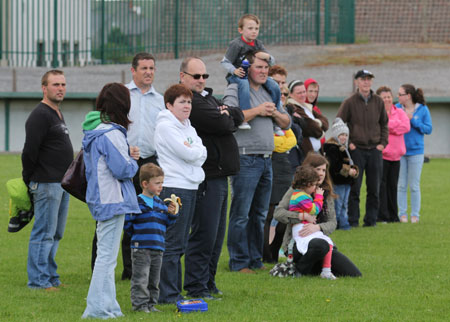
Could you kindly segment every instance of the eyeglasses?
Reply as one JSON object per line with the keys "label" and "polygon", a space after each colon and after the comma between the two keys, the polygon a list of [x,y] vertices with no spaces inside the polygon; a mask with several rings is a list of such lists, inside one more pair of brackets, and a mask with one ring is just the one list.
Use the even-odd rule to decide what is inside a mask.
{"label": "eyeglasses", "polygon": [[188,75],[192,77],[196,80],[198,80],[202,77],[205,80],[209,78],[209,74],[192,74],[185,72],[183,72],[183,73]]}
{"label": "eyeglasses", "polygon": [[289,95],[289,93],[283,93],[281,94],[285,97],[288,97]]}
{"label": "eyeglasses", "polygon": [[399,98],[401,96],[405,96],[409,94],[406,93],[404,94],[398,93]]}

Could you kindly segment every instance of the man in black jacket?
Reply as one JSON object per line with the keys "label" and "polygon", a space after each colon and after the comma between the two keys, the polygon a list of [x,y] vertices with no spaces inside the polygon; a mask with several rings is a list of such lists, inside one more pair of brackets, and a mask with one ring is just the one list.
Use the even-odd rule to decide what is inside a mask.
{"label": "man in black jacket", "polygon": [[59,243],[63,236],[67,218],[69,199],[69,194],[61,188],[61,181],[68,167],[73,159],[73,148],[69,137],[69,133],[59,106],[63,100],[66,92],[66,82],[63,72],[59,70],[50,70],[44,74],[41,81],[43,93],[43,99],[30,114],[25,125],[26,138],[22,153],[23,179],[28,186],[33,198],[34,215],[35,219],[30,236],[27,267],[28,277],[28,287],[44,289],[54,292],[61,283],[57,271],[55,258]]}
{"label": "man in black jacket", "polygon": [[180,70],[180,82],[188,87],[193,93],[192,109],[190,117],[191,124],[196,130],[207,150],[207,159],[203,166],[205,173],[205,180],[198,188],[196,205],[185,260],[185,275],[184,288],[187,292],[188,296],[212,299],[212,294],[221,295],[221,291],[216,287],[215,276],[224,238],[226,227],[228,184],[227,177],[238,173],[240,167],[238,147],[233,134],[244,119],[243,113],[239,108],[224,106],[212,95],[212,89],[205,87],[208,76],[205,65],[200,58],[189,57],[182,62]]}

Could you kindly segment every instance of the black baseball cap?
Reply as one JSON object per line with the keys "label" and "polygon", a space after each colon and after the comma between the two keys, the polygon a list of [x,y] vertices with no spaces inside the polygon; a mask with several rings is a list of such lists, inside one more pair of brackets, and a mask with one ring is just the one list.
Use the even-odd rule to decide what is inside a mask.
{"label": "black baseball cap", "polygon": [[355,79],[362,77],[369,77],[374,78],[374,77],[373,73],[367,70],[359,70],[355,75]]}

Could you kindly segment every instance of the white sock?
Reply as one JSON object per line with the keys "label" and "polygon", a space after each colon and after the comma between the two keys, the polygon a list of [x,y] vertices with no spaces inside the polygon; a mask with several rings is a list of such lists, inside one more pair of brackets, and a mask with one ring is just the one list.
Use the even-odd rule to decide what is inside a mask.
{"label": "white sock", "polygon": [[330,275],[331,273],[331,268],[322,268],[322,273],[326,275]]}

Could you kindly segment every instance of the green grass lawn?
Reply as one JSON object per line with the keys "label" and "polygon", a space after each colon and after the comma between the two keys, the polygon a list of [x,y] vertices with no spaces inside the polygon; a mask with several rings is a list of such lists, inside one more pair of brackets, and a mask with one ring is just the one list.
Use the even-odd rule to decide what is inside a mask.
{"label": "green grass lawn", "polygon": [[[228,253],[225,246],[220,260],[217,277],[217,285],[224,293],[223,300],[210,302],[207,313],[178,314],[174,305],[157,306],[164,312],[155,314],[135,313],[131,310],[129,281],[120,281],[122,264],[120,254],[116,276],[117,298],[125,315],[120,321],[139,321],[143,320],[168,321],[344,321],[448,321],[450,312],[450,232],[450,160],[434,159],[424,165],[422,180],[422,216],[419,224],[381,224],[373,228],[360,228],[345,232],[336,230],[331,236],[341,251],[353,260],[363,274],[363,278],[340,278],[335,281],[323,280],[317,277],[304,277],[296,279],[272,278],[267,271],[251,275],[231,273],[228,268]],[[5,184],[8,179],[21,176],[20,155],[0,155],[0,205],[1,209],[0,222],[0,321],[79,321],[84,308],[90,280],[90,267],[91,245],[95,225],[86,205],[75,199],[71,201],[66,231],[57,254],[58,271],[66,287],[55,293],[28,289],[26,268],[28,241],[31,225],[16,233],[7,233],[8,213],[8,201]]]}

